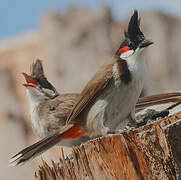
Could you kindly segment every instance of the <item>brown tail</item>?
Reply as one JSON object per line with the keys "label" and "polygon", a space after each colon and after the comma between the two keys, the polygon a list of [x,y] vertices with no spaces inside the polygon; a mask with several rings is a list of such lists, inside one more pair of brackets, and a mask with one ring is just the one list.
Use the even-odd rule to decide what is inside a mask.
{"label": "brown tail", "polygon": [[77,125],[66,125],[61,131],[47,137],[28,147],[24,149],[11,158],[9,161],[10,166],[14,166],[21,165],[31,159],[32,159],[41,154],[50,148],[55,145],[62,140],[67,139],[79,138],[80,137],[85,135],[85,131],[79,126]]}
{"label": "brown tail", "polygon": [[167,103],[171,105],[173,105],[174,102],[176,104],[181,102],[181,92],[174,92],[172,93],[156,94],[157,95],[148,96],[140,98],[139,99],[136,105],[136,112],[140,111],[141,110],[146,108],[147,107],[157,105],[163,104],[167,104]]}

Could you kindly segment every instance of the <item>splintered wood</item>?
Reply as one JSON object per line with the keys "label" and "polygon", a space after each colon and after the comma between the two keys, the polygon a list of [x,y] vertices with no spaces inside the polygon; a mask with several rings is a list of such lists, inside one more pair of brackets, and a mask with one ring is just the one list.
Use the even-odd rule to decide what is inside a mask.
{"label": "splintered wood", "polygon": [[73,160],[68,160],[63,157],[61,167],[57,166],[53,161],[51,166],[45,163],[39,168],[35,174],[35,179],[38,180],[106,180],[150,180],[154,179],[165,180],[180,180],[181,158],[181,112],[174,115],[154,122],[138,129],[128,131],[118,135],[113,135],[93,140],[86,143],[77,148],[73,149]]}

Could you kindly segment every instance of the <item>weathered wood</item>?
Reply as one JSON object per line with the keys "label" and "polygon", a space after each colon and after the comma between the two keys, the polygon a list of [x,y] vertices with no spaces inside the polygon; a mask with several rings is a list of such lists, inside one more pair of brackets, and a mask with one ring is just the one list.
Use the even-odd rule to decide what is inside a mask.
{"label": "weathered wood", "polygon": [[113,135],[93,140],[73,149],[73,160],[68,160],[62,159],[62,164],[61,168],[56,166],[54,162],[52,162],[52,168],[44,162],[43,166],[39,167],[34,178],[37,180],[90,180],[94,179],[99,180],[138,180],[150,180],[154,179],[169,180],[173,180],[180,179],[181,159],[181,112],[163,119],[156,121],[141,128],[124,132],[119,135]]}

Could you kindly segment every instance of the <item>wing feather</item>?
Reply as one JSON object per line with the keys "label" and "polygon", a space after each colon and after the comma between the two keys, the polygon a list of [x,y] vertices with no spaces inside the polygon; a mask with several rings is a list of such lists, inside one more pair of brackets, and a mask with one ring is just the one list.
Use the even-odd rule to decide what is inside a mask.
{"label": "wing feather", "polygon": [[66,122],[67,117],[71,111],[71,110],[79,96],[79,94],[64,94],[60,95],[60,96],[56,98],[56,100],[53,99],[49,104],[49,110],[52,114],[54,116],[57,118],[61,119],[65,119]]}
{"label": "wing feather", "polygon": [[148,107],[150,107],[156,105],[165,104],[169,104],[181,102],[181,92],[173,92],[171,93],[166,93],[153,95],[140,98],[139,99],[136,105],[136,111],[139,111]]}
{"label": "wing feather", "polygon": [[[124,60],[113,57],[111,60],[104,64],[94,76],[87,84],[81,93],[73,108],[68,117],[67,122],[69,122],[74,121],[85,108],[86,107],[91,104],[94,100],[101,92],[106,86],[110,80],[113,76],[112,70],[115,63],[119,61],[124,61]],[[119,69],[121,70],[119,73],[120,77],[122,74],[122,68]]]}

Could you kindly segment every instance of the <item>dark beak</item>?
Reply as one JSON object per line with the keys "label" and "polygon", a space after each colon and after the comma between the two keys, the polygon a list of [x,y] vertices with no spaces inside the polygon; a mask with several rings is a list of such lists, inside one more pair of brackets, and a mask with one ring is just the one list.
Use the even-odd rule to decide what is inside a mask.
{"label": "dark beak", "polygon": [[140,48],[144,48],[149,46],[153,44],[153,42],[149,40],[146,40],[146,39],[142,41],[139,46]]}

